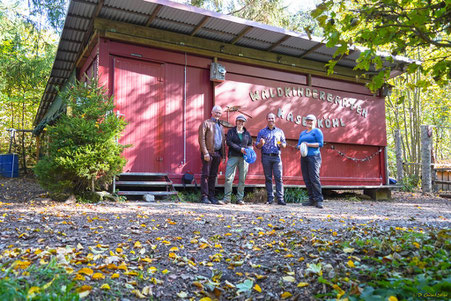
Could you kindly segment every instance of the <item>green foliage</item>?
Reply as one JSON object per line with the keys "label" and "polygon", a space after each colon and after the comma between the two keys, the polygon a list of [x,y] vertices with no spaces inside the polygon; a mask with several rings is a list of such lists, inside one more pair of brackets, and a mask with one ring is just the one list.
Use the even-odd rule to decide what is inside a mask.
{"label": "green foliage", "polygon": [[[56,47],[56,36],[47,30],[39,30],[28,21],[28,16],[24,15],[20,8],[15,6],[7,6],[0,1],[0,11],[5,12],[0,14],[0,143],[0,151],[5,152],[9,150],[9,134],[5,129],[33,129],[33,119],[39,104],[39,100],[43,93],[52,64]],[[19,153],[21,158],[20,163],[23,168],[26,162],[33,164],[35,160],[33,157],[35,144],[30,134],[21,134],[16,137],[12,152]]]}
{"label": "green foliage", "polygon": [[301,203],[306,200],[308,200],[308,194],[306,190],[302,188],[285,188],[284,193],[284,198],[287,203]]}
{"label": "green foliage", "polygon": [[120,173],[125,163],[125,159],[121,157],[124,146],[118,144],[117,139],[125,126],[125,121],[121,118],[117,117],[113,112],[114,105],[111,97],[106,96],[105,92],[95,79],[88,83],[78,82],[61,94],[62,99],[72,110],[72,114],[62,116],[54,126],[49,126],[48,135],[50,139],[49,155],[40,160],[35,168],[35,172],[41,185],[52,193],[61,193],[74,194],[81,199],[92,199],[93,195],[85,192],[89,191],[93,192],[105,184],[111,183],[114,176]]}
{"label": "green foliage", "polygon": [[31,265],[22,273],[14,269],[14,264],[8,267],[2,266],[0,273],[0,300],[30,300],[43,301],[52,300],[56,301],[63,300],[80,300],[79,296],[75,289],[75,283],[71,281],[65,270],[57,264],[55,258],[46,265]]}
{"label": "green foliage", "polygon": [[418,186],[419,181],[419,177],[418,176],[413,174],[409,174],[404,177],[401,184],[402,184],[401,190],[405,192],[413,192]]}
{"label": "green foliage", "polygon": [[200,202],[201,198],[201,196],[200,191],[196,189],[197,190],[190,190],[182,191],[178,192],[179,199],[183,202],[191,202],[193,203]]}
{"label": "green foliage", "polygon": [[[341,298],[351,300],[389,300],[392,296],[400,300],[420,300],[428,296],[436,300],[448,300],[451,293],[451,266],[449,262],[450,238],[450,231],[435,229],[425,232],[418,232],[411,229],[397,227],[382,231],[368,228],[360,229],[365,232],[365,236],[355,235],[353,239],[342,241],[342,250],[351,250],[353,256],[346,257],[354,259],[361,256],[361,260],[355,261],[355,266],[345,272],[339,269],[332,279],[322,281],[333,287],[333,282],[338,284],[333,289],[342,288]],[[334,296],[331,294],[317,295],[317,297]],[[363,281],[354,281],[354,279],[366,279]],[[337,300],[334,298],[326,300]]]}
{"label": "green foliage", "polygon": [[[383,61],[392,61],[392,58],[376,54],[377,51],[388,51],[394,55],[402,55],[413,56],[419,51],[423,50],[427,51],[426,63],[420,66],[406,68],[410,74],[420,68],[425,74],[430,74],[435,82],[442,86],[446,86],[451,79],[451,55],[449,51],[451,44],[451,29],[449,22],[451,15],[451,2],[436,0],[427,1],[419,0],[406,1],[402,0],[371,0],[341,1],[323,0],[311,14],[316,20],[324,31],[324,35],[328,46],[340,46],[334,56],[339,60],[343,56],[348,54],[354,44],[369,48],[360,54],[356,68],[368,71],[371,65],[375,66],[377,74],[373,78],[369,88],[374,91],[381,87],[391,70],[383,65]],[[330,64],[329,68],[333,70],[334,65]]]}

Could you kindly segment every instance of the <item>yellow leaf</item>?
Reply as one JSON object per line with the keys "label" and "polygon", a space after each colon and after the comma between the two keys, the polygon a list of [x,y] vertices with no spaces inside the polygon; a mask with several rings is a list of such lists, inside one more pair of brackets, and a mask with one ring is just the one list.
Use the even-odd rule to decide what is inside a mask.
{"label": "yellow leaf", "polygon": [[120,277],[121,276],[117,273],[115,273],[111,275],[111,279],[115,279]]}
{"label": "yellow leaf", "polygon": [[204,243],[199,246],[200,249],[204,249],[210,246],[206,243]]}
{"label": "yellow leaf", "polygon": [[284,276],[286,277],[282,277],[283,281],[288,282],[295,282],[295,278],[291,276]]}
{"label": "yellow leaf", "polygon": [[350,259],[347,263],[349,267],[354,268],[355,266],[354,262],[351,260]]}
{"label": "yellow leaf", "polygon": [[84,285],[82,286],[78,288],[77,287],[77,292],[81,293],[80,292],[90,291],[92,290],[92,286],[88,285]]}
{"label": "yellow leaf", "polygon": [[117,268],[117,269],[122,270],[127,270],[127,267],[125,263],[120,264]]}
{"label": "yellow leaf", "polygon": [[21,269],[25,269],[32,263],[28,261],[21,261],[19,260],[14,263],[15,265],[14,269],[16,270]]}
{"label": "yellow leaf", "polygon": [[105,279],[105,276],[101,273],[95,273],[92,275],[92,279],[94,280]]}
{"label": "yellow leaf", "polygon": [[413,242],[413,245],[417,248],[418,248],[419,250],[420,246],[417,242]]}
{"label": "yellow leaf", "polygon": [[35,286],[31,287],[28,291],[27,296],[27,298],[33,298],[37,292],[38,293],[40,290],[40,288]]}
{"label": "yellow leaf", "polygon": [[282,299],[286,299],[292,296],[293,295],[289,292],[285,292],[281,295]]}
{"label": "yellow leaf", "polygon": [[78,274],[84,274],[89,276],[93,275],[93,270],[89,268],[87,268],[85,267],[78,271]]}
{"label": "yellow leaf", "polygon": [[198,282],[199,281],[194,281],[192,284],[198,288],[202,290],[203,290],[203,286],[202,283]]}
{"label": "yellow leaf", "polygon": [[345,293],[345,291],[341,289],[338,285],[334,284],[332,287],[338,292],[337,295],[337,299],[340,299]]}
{"label": "yellow leaf", "polygon": [[390,296],[388,299],[388,301],[398,301],[398,298],[395,296]]}
{"label": "yellow leaf", "polygon": [[74,278],[75,281],[84,281],[86,279],[83,275],[79,274],[76,274]]}
{"label": "yellow leaf", "polygon": [[168,251],[173,252],[179,251],[178,247],[173,247]]}
{"label": "yellow leaf", "polygon": [[334,231],[332,234],[333,236],[337,236],[338,235],[337,232]]}
{"label": "yellow leaf", "polygon": [[88,290],[81,292],[78,294],[80,299],[82,299],[86,297],[90,294],[91,290]]}
{"label": "yellow leaf", "polygon": [[143,258],[140,260],[148,263],[150,263],[154,260],[153,259],[146,257],[147,258]]}
{"label": "yellow leaf", "polygon": [[135,271],[126,271],[128,272],[124,272],[124,275],[135,276],[139,275],[139,273]]}
{"label": "yellow leaf", "polygon": [[295,256],[292,254],[287,254],[283,257],[287,258],[291,258]]}
{"label": "yellow leaf", "polygon": [[101,287],[100,288],[104,290],[110,290],[110,286],[109,285],[105,283],[106,284],[101,285]]}
{"label": "yellow leaf", "polygon": [[59,277],[58,273],[57,275],[55,275],[53,279],[49,282],[43,286],[42,287],[43,290],[45,290],[51,286],[54,280],[58,278]]}
{"label": "yellow leaf", "polygon": [[186,292],[182,291],[178,293],[177,292],[177,296],[182,299],[184,299],[188,297],[188,294]]}
{"label": "yellow leaf", "polygon": [[131,293],[136,295],[138,298],[143,299],[147,297],[145,296],[138,290],[135,289],[131,291]]}
{"label": "yellow leaf", "polygon": [[345,248],[342,250],[346,253],[352,253],[356,250],[353,248]]}
{"label": "yellow leaf", "polygon": [[171,243],[169,241],[163,240],[162,243],[166,245],[170,245]]}
{"label": "yellow leaf", "polygon": [[140,242],[138,241],[136,241],[134,245],[134,248],[141,248],[142,246]]}
{"label": "yellow leaf", "polygon": [[150,286],[145,286],[142,290],[142,294],[146,296],[153,293],[152,292],[152,291]]}
{"label": "yellow leaf", "polygon": [[261,293],[262,291],[261,287],[257,284],[255,284],[253,288],[255,290]]}
{"label": "yellow leaf", "polygon": [[152,274],[158,271],[158,269],[157,268],[152,266],[153,267],[149,267],[148,272],[152,273]]}
{"label": "yellow leaf", "polygon": [[198,242],[198,240],[197,239],[193,239],[189,242],[192,244],[197,244]]}
{"label": "yellow leaf", "polygon": [[166,269],[162,271],[162,274],[166,274],[170,272]]}
{"label": "yellow leaf", "polygon": [[209,297],[204,297],[199,300],[200,301],[211,301],[213,300]]}
{"label": "yellow leaf", "polygon": [[303,282],[299,282],[297,286],[298,287],[305,287],[309,285],[309,283]]}

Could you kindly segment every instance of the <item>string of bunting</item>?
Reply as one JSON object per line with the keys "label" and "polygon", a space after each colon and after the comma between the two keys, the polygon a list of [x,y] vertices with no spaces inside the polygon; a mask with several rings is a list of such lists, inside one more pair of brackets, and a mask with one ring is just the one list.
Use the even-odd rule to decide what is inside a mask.
{"label": "string of bunting", "polygon": [[[334,145],[330,145],[330,149],[334,150],[335,151],[341,156],[347,159],[351,160],[355,162],[364,162],[372,160],[375,156],[382,152],[382,149],[380,149],[374,153],[364,158],[356,158],[348,156],[344,153],[337,149],[336,149]],[[292,148],[297,149],[297,144],[293,145],[294,144],[287,143],[287,147],[291,147]],[[324,143],[325,145],[328,143]]]}
{"label": "string of bunting", "polygon": [[348,156],[344,153],[337,149],[336,149],[334,145],[331,145],[330,148],[331,149],[335,151],[341,156],[347,159],[358,162],[364,162],[372,160],[375,156],[382,152],[382,149],[380,149],[374,153],[364,158],[356,158]]}

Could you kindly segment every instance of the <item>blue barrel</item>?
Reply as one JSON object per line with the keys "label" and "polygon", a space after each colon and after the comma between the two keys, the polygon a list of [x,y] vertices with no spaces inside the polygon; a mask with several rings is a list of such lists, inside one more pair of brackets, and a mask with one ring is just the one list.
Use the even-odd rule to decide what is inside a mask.
{"label": "blue barrel", "polygon": [[18,154],[14,154],[10,153],[12,154],[4,154],[0,155],[0,172],[3,177],[18,177],[19,174],[18,169]]}

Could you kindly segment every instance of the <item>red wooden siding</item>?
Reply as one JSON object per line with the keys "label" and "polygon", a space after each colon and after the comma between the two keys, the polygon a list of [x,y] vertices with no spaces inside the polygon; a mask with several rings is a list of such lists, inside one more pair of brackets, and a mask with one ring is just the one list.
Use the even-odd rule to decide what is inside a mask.
{"label": "red wooden siding", "polygon": [[[323,185],[343,185],[347,186],[378,185],[385,183],[384,158],[383,152],[379,152],[386,145],[385,130],[384,101],[368,93],[367,89],[359,85],[313,77],[309,88],[307,76],[228,62],[221,62],[227,69],[226,82],[213,85],[209,79],[209,70],[212,59],[146,47],[110,41],[101,39],[99,49],[99,73],[114,94],[118,110],[129,123],[120,142],[134,145],[123,153],[128,162],[123,171],[158,172],[168,173],[173,181],[178,184],[184,172],[191,171],[200,179],[201,163],[198,142],[198,128],[201,122],[210,116],[210,110],[215,103],[224,106],[241,106],[241,110],[255,117],[248,120],[247,127],[255,138],[260,129],[266,126],[266,114],[271,111],[277,114],[280,107],[284,113],[275,121],[286,133],[289,145],[282,154],[284,184],[303,185],[298,152],[295,148],[299,134],[306,127],[296,123],[297,116],[304,117],[312,112],[321,119],[342,119],[342,123],[322,127],[327,142],[322,151],[323,161],[321,176]],[[342,98],[354,98],[367,112],[365,117],[348,107],[312,97],[313,89]],[[260,159],[251,165],[246,182],[250,184],[265,184]],[[252,100],[249,93],[273,88],[276,94],[268,99]],[[304,88],[304,95],[288,95],[277,96],[277,88],[294,88]],[[375,154],[371,160],[361,162],[345,159],[338,151],[352,157],[362,159]],[[234,124],[236,113],[224,113],[223,118]],[[225,164],[220,165],[219,185],[224,183]],[[291,111],[294,121],[288,116]],[[307,87],[311,93],[306,96]]]}
{"label": "red wooden siding", "polygon": [[116,109],[124,118],[128,123],[123,136],[120,140],[120,144],[132,144],[132,146],[124,151],[124,155],[128,161],[124,169],[125,171],[136,172],[141,172],[150,171],[158,172],[162,171],[161,164],[163,151],[161,121],[164,109],[163,105],[161,75],[161,65],[158,64],[123,58],[114,58],[114,92],[116,104]]}

